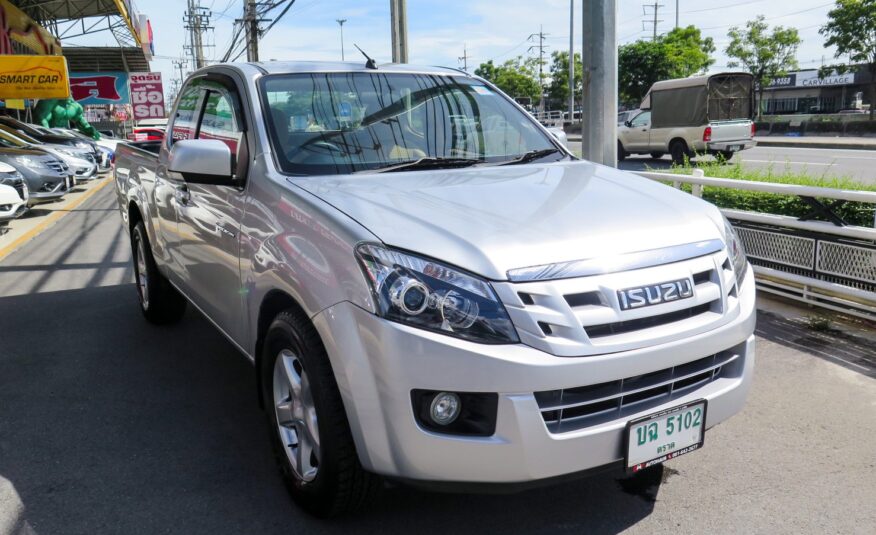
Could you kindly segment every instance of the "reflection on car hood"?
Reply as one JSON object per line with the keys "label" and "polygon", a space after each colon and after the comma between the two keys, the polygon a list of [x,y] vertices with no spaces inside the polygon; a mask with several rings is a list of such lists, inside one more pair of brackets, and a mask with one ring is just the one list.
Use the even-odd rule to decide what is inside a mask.
{"label": "reflection on car hood", "polygon": [[584,161],[502,167],[329,177],[323,176],[288,178],[292,182],[326,201],[364,226],[386,244],[430,256],[494,279],[504,279],[510,269],[574,260],[595,258],[714,239],[723,239],[721,215],[715,207],[689,195],[635,175]]}

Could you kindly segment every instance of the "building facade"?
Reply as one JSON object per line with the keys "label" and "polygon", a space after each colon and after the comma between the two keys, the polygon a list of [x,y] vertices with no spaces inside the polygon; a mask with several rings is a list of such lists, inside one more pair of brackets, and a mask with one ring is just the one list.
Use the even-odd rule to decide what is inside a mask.
{"label": "building facade", "polygon": [[848,73],[832,73],[822,77],[817,69],[804,70],[791,72],[784,76],[773,78],[764,91],[764,114],[823,114],[836,113],[843,110],[860,110],[869,109],[870,105],[869,85],[872,79],[865,67],[860,67]]}

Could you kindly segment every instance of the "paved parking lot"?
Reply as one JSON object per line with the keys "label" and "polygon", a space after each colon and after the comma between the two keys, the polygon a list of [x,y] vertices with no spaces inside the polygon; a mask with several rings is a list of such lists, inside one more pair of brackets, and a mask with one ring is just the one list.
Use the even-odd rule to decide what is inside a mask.
{"label": "paved parking lot", "polygon": [[800,321],[768,313],[760,314],[757,372],[751,398],[743,413],[707,433],[704,450],[675,460],[650,479],[630,480],[607,475],[520,494],[480,496],[426,493],[391,487],[372,512],[328,523],[304,516],[290,501],[275,470],[249,364],[198,314],[190,312],[181,324],[164,329],[145,324],[137,309],[127,238],[122,234],[109,186],[0,263],[0,534],[313,533],[604,533],[873,533],[876,520],[876,356],[872,343],[840,333],[811,331]]}

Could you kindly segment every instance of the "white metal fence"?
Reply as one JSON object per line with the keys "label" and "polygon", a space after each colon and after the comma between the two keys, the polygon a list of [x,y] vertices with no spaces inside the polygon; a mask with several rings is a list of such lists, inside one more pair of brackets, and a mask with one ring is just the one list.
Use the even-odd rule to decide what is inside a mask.
{"label": "white metal fence", "polygon": [[647,178],[672,184],[676,189],[688,183],[694,196],[702,197],[704,186],[795,196],[805,200],[813,207],[813,214],[829,220],[823,221],[730,209],[722,209],[739,234],[756,275],[758,287],[762,290],[826,308],[876,321],[876,228],[847,225],[833,210],[836,206],[822,201],[829,199],[835,203],[854,202],[867,203],[876,207],[876,192],[858,191],[705,177],[702,170],[695,169],[691,175],[650,172],[637,173]]}

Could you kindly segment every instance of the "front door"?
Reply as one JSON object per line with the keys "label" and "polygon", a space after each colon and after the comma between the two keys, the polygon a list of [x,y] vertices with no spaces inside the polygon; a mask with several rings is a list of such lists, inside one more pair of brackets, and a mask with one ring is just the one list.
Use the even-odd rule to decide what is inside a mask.
{"label": "front door", "polygon": [[[240,224],[244,208],[245,190],[239,187],[196,184],[186,184],[182,200],[178,208],[178,233],[179,237],[178,260],[186,279],[184,283],[188,297],[212,319],[229,336],[238,343],[242,343],[245,329],[242,288],[239,265],[240,239]],[[219,139],[230,147],[233,159],[233,173],[243,180],[247,166],[244,134],[240,113],[239,97],[232,81],[228,80],[227,84],[211,81],[202,81],[199,85],[203,92],[203,111],[194,135],[198,139]]]}
{"label": "front door", "polygon": [[650,131],[650,111],[646,111],[639,114],[632,119],[627,134],[627,142],[624,148],[629,152],[643,152],[648,151],[649,147]]}

